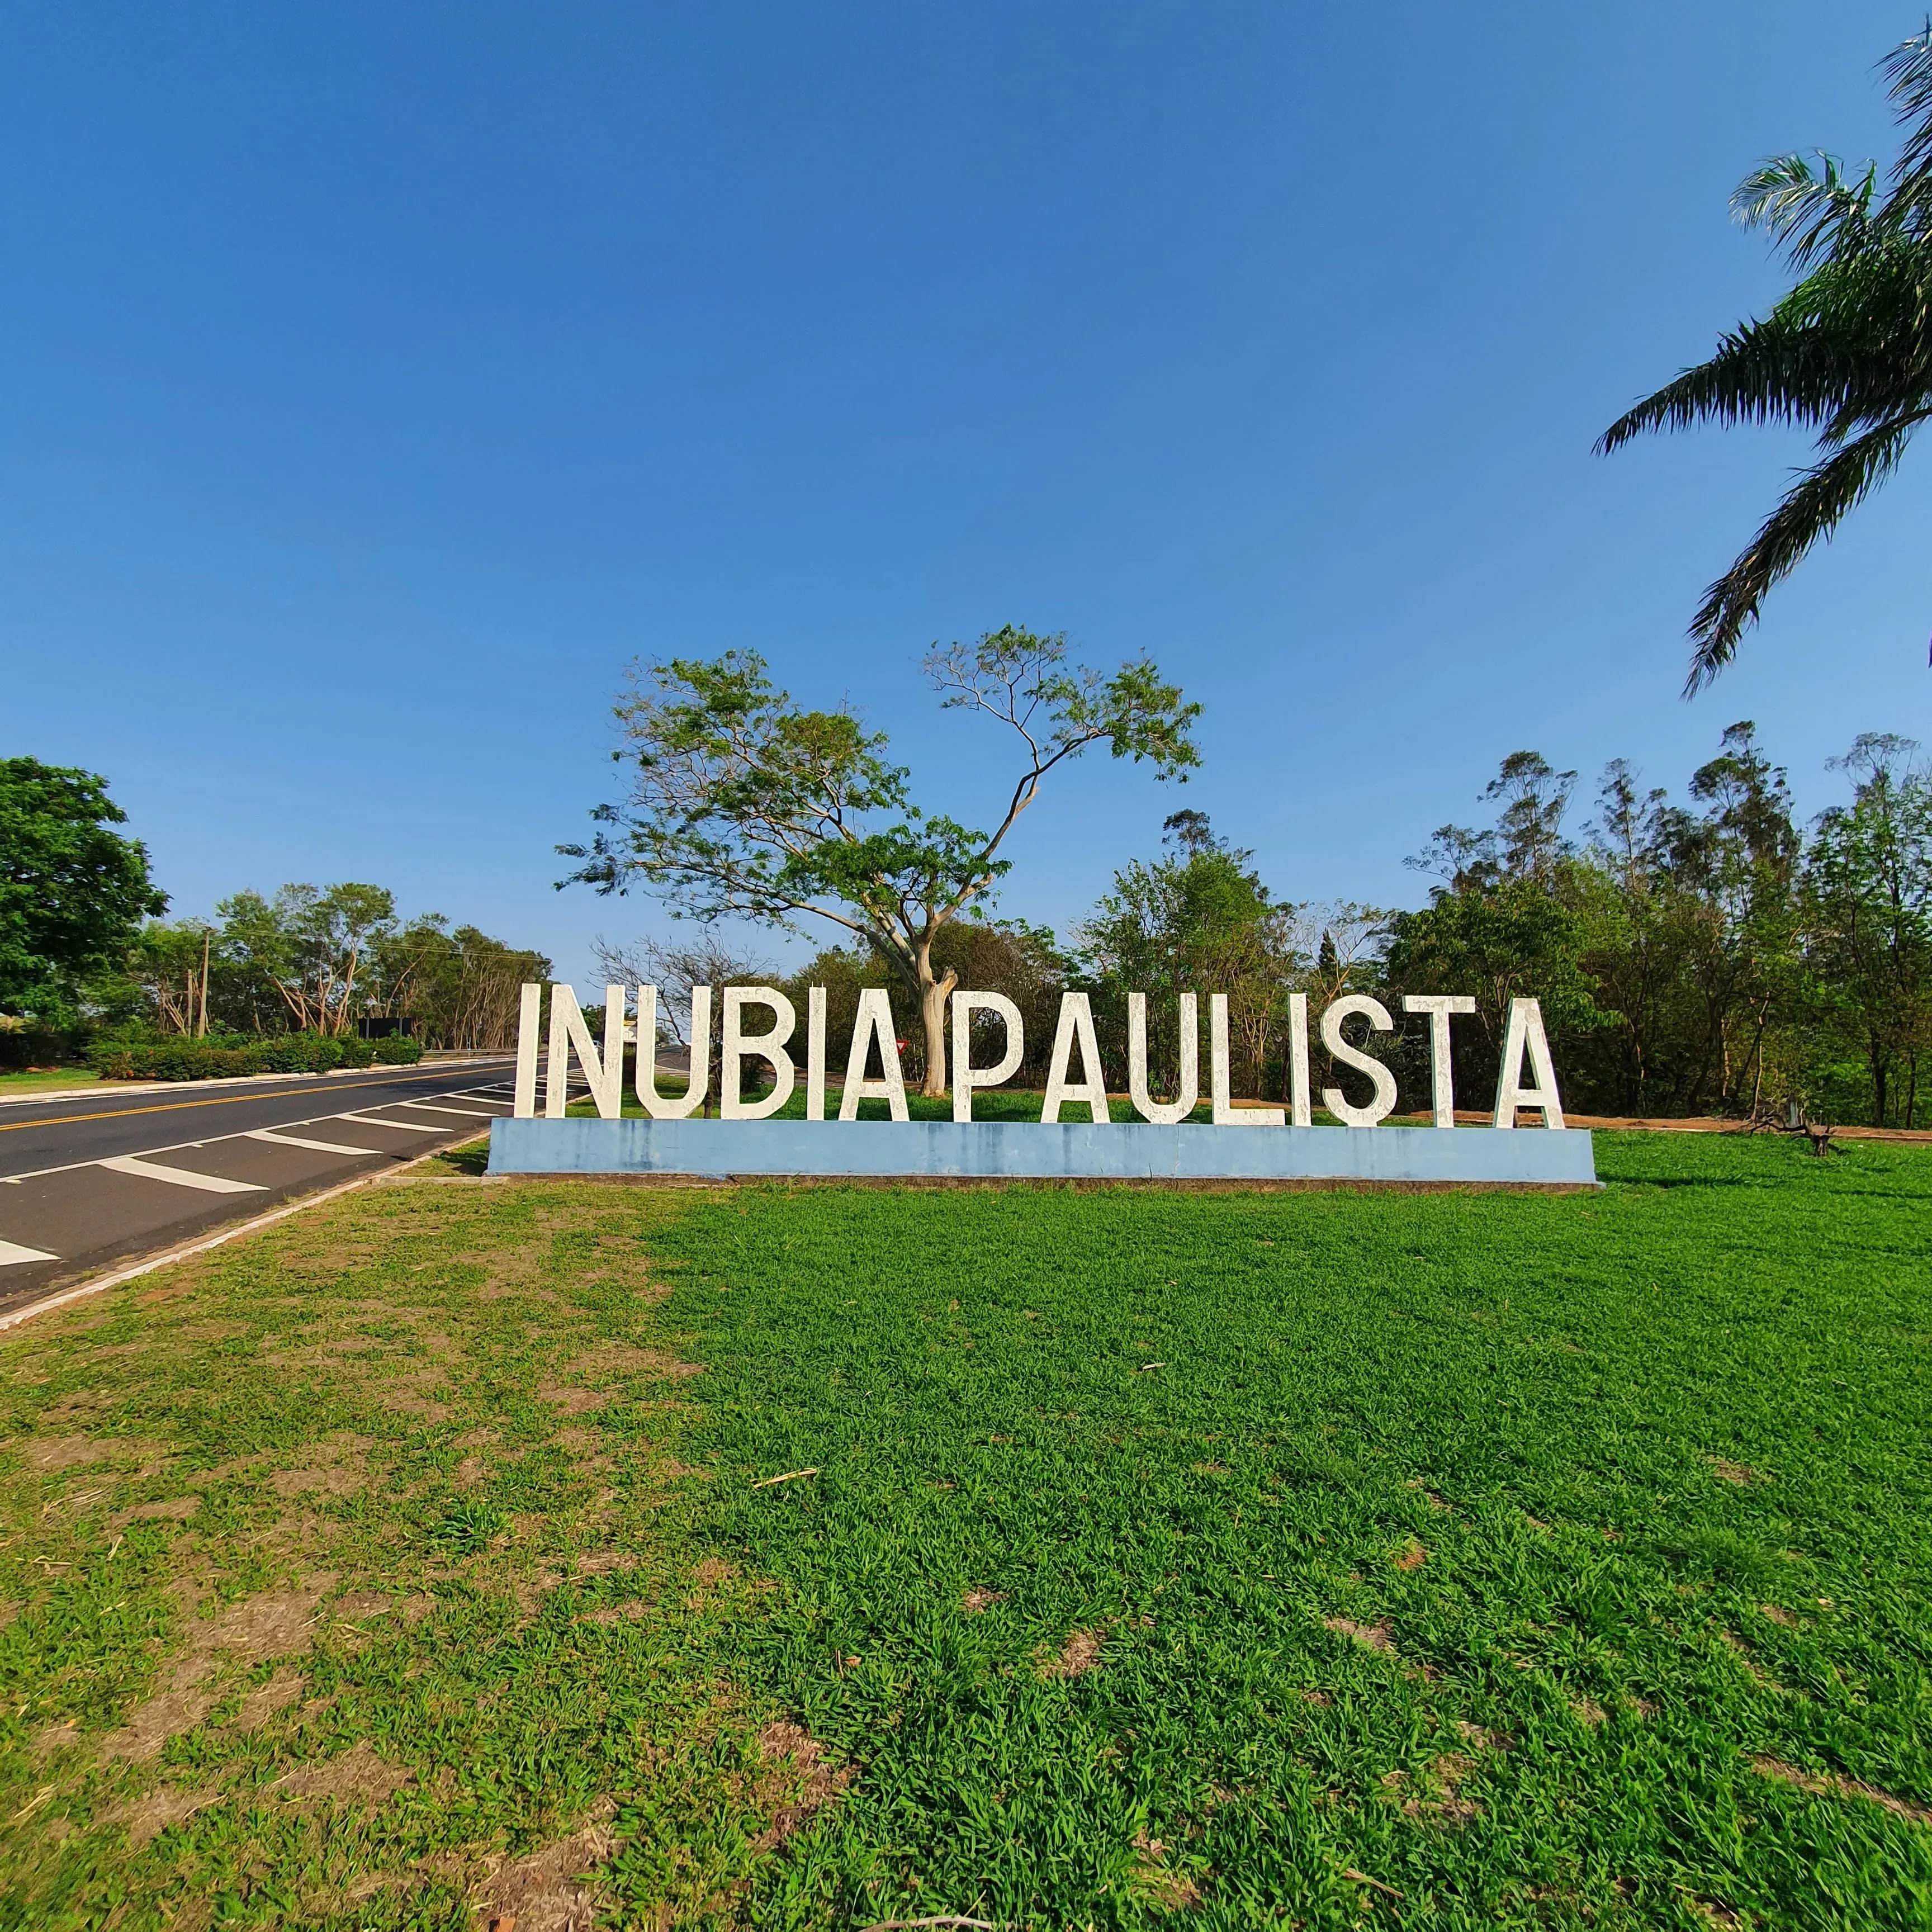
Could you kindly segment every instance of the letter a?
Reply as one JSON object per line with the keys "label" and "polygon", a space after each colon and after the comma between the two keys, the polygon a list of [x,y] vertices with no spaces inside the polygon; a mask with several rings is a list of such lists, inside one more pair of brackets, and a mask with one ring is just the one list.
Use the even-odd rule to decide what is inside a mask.
{"label": "letter a", "polygon": [[[1493,1125],[1497,1129],[1514,1129],[1517,1108],[1526,1108],[1541,1112],[1546,1128],[1558,1130],[1566,1127],[1539,1003],[1535,998],[1516,998],[1511,999],[1499,1070]],[[1538,1084],[1526,1088],[1522,1082],[1526,1050]]]}

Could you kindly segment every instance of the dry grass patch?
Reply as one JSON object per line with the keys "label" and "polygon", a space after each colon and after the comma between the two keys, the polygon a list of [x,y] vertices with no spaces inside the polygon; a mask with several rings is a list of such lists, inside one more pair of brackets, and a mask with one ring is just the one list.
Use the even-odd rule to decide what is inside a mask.
{"label": "dry grass patch", "polygon": [[1775,1758],[1763,1755],[1753,1759],[1751,1768],[1759,1776],[1819,1796],[1828,1796],[1858,1799],[1922,1825],[1932,1825],[1932,1806],[1900,1797],[1869,1784],[1838,1774],[1808,1772]]}
{"label": "dry grass patch", "polygon": [[1078,1630],[1072,1633],[1058,1652],[1040,1662],[1038,1674],[1043,1678],[1065,1678],[1080,1676],[1097,1666],[1103,1645],[1103,1634],[1097,1630]]}
{"label": "dry grass patch", "polygon": [[1396,1654],[1397,1648],[1393,1636],[1391,1625],[1384,1619],[1370,1625],[1348,1618],[1336,1616],[1323,1619],[1324,1628],[1345,1636],[1370,1650],[1383,1654]]}

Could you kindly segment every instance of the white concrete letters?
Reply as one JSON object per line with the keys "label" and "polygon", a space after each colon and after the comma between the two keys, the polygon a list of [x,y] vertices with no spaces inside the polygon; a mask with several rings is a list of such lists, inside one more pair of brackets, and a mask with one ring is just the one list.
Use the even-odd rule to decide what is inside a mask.
{"label": "white concrete letters", "polygon": [[[1064,992],[1050,1058],[1042,1124],[1058,1124],[1062,1105],[1086,1103],[1095,1124],[1111,1124],[1102,1068],[1088,995],[1083,992]],[[1077,1083],[1069,1081],[1070,1060],[1076,1042],[1080,1052],[1083,1079]]]}
{"label": "white concrete letters", "polygon": [[1213,1121],[1216,1126],[1280,1126],[1285,1123],[1282,1108],[1259,1107],[1238,1110],[1232,1105],[1228,996],[1214,993],[1210,998],[1210,1082]]}
{"label": "white concrete letters", "polygon": [[[576,1055],[601,1118],[614,1120],[622,1114],[626,988],[607,986],[602,1044],[594,1041],[572,987],[561,982],[521,987],[512,1118],[533,1120],[548,1009],[544,1115],[554,1120],[567,1117],[571,1056]],[[788,1052],[798,1019],[792,1000],[775,987],[723,988],[718,1112],[727,1120],[764,1120],[784,1107],[800,1072]],[[1016,1003],[1000,993],[961,989],[952,996],[952,1120],[971,1124],[974,1094],[1007,1082],[1024,1061],[1024,1020]],[[1285,1042],[1289,1107],[1234,1106],[1232,1094],[1228,996],[1214,992],[1209,1000],[1210,1096],[1216,1126],[1313,1126],[1307,994],[1288,994]],[[1566,1126],[1539,1001],[1522,996],[1510,1000],[1492,1125],[1510,1130],[1521,1108],[1540,1112],[1547,1130]],[[1112,1124],[1090,995],[1064,993],[1049,1059],[1041,1123],[1057,1125],[1066,1108],[1085,1106],[1096,1124]],[[1178,995],[1179,1079],[1172,1100],[1156,1101],[1150,1087],[1148,995],[1130,992],[1126,998],[1127,1087],[1135,1112],[1149,1124],[1166,1128],[1187,1122],[1200,1101],[1198,994]],[[887,992],[862,988],[837,1120],[856,1121],[862,1100],[884,1099],[895,1122],[910,1121],[904,1075]],[[1395,1028],[1388,1008],[1371,995],[1352,993],[1334,1000],[1320,1016],[1320,1038],[1334,1059],[1370,1081],[1372,1099],[1358,1108],[1336,1087],[1322,1089],[1323,1104],[1348,1129],[1373,1128],[1388,1119],[1397,1103],[1398,1084],[1390,1066],[1344,1038],[1344,1022],[1360,1016],[1376,1032]],[[668,1098],[658,1092],[656,1064],[658,988],[638,986],[635,1089],[644,1112],[654,1120],[683,1120],[700,1110],[709,1090],[713,988],[692,988],[692,1068],[683,1094]],[[1447,1131],[1456,1126],[1450,1018],[1478,1010],[1472,997],[1405,994],[1403,1012],[1428,1018],[1433,1129]],[[826,1119],[828,1023],[826,988],[807,989],[805,1118]],[[974,1066],[970,1052],[974,1016],[996,1013],[1004,1027],[1005,1046],[996,1064]],[[754,1101],[740,1098],[742,1061],[762,1057],[774,1070],[772,1090]],[[745,1007],[769,1007],[773,1023],[767,1033],[745,1032]],[[874,1078],[866,1073],[875,1046],[882,1072]]]}
{"label": "white concrete letters", "polygon": [[521,986],[513,1107],[514,1118],[536,1118],[536,1090],[538,1059],[542,989],[541,984],[526,982]]}
{"label": "white concrete letters", "polygon": [[1153,1099],[1148,1082],[1146,994],[1135,992],[1128,994],[1128,1057],[1130,1096],[1143,1119],[1154,1124],[1177,1124],[1189,1118],[1199,1099],[1198,997],[1192,992],[1182,993],[1178,998],[1179,1040],[1178,1088],[1174,1101],[1159,1103]]}
{"label": "white concrete letters", "polygon": [[568,1062],[572,1051],[575,1051],[600,1118],[613,1120],[621,1116],[626,992],[622,986],[607,986],[601,1062],[572,986],[554,982],[551,991],[544,1117],[560,1120],[567,1114]]}
{"label": "white concrete letters", "polygon": [[822,1122],[825,1108],[827,1013],[827,996],[825,987],[814,985],[808,988],[806,1119]]}
{"label": "white concrete letters", "polygon": [[1398,1090],[1393,1072],[1384,1063],[1348,1045],[1341,1033],[1344,1020],[1358,1015],[1366,1017],[1375,1030],[1393,1030],[1394,1021],[1380,1002],[1366,994],[1347,995],[1330,1004],[1323,1013],[1320,1029],[1324,1044],[1335,1058],[1369,1075],[1373,1086],[1373,1100],[1366,1108],[1352,1106],[1338,1088],[1324,1088],[1322,1096],[1324,1106],[1348,1127],[1375,1127],[1394,1109]]}
{"label": "white concrete letters", "polygon": [[[888,1102],[891,1120],[904,1123],[910,1119],[888,994],[882,988],[862,988],[838,1116],[841,1121],[856,1120],[859,1102],[863,1098],[883,1098]],[[877,1080],[865,1078],[870,1048],[876,1040],[883,1076]]]}
{"label": "white concrete letters", "polygon": [[1308,1127],[1312,1125],[1306,994],[1297,992],[1288,995],[1291,1124],[1296,1127]]}
{"label": "white concrete letters", "polygon": [[[972,1095],[976,1090],[997,1087],[1018,1069],[1024,1054],[1022,1017],[1015,1001],[998,993],[956,990],[951,997],[953,1119],[960,1123],[972,1120]],[[998,1063],[988,1067],[975,1068],[970,1064],[971,1016],[975,1010],[990,1011],[1000,1016],[1005,1028],[1005,1049]]]}
{"label": "white concrete letters", "polygon": [[[1492,1125],[1498,1129],[1514,1129],[1516,1110],[1521,1107],[1540,1111],[1546,1129],[1561,1130],[1566,1126],[1538,1000],[1520,996],[1511,999],[1500,1065]],[[1534,1088],[1526,1088],[1522,1082],[1526,1048],[1537,1083]]]}
{"label": "white concrete letters", "polygon": [[686,1094],[672,1100],[659,1095],[656,1084],[656,1052],[657,1020],[657,988],[653,986],[640,986],[638,990],[637,1054],[634,1072],[634,1089],[647,1115],[656,1119],[687,1118],[702,1106],[708,1089],[712,992],[710,986],[694,986],[691,992],[690,1069]]}
{"label": "white concrete letters", "polygon": [[1403,998],[1404,1012],[1412,1014],[1426,1013],[1430,1016],[1433,1125],[1438,1128],[1452,1128],[1455,1126],[1450,1015],[1471,1015],[1477,1010],[1473,997],[1408,994]]}
{"label": "white concrete letters", "polygon": [[[728,1120],[761,1120],[774,1114],[788,1100],[795,1084],[796,1069],[784,1048],[796,1028],[796,1011],[790,1000],[776,988],[728,986],[722,989],[719,1100],[720,1118]],[[771,1093],[749,1102],[740,1098],[742,1059],[748,1055],[764,1057],[772,1067],[776,1082]],[[769,1032],[747,1036],[742,1030],[742,1009],[747,1005],[765,1005],[772,1010],[775,1020]]]}

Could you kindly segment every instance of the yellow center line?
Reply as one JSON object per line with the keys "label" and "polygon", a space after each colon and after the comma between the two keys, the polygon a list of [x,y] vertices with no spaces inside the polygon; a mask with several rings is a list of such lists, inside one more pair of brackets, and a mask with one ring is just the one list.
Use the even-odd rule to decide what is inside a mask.
{"label": "yellow center line", "polygon": [[[31,1128],[217,1106],[242,1104],[277,1096],[272,1095],[230,1095],[187,1102],[154,1104],[127,1108],[106,1109],[62,1117],[52,1117],[32,1120],[0,1124],[0,1132],[17,1131]],[[394,1079],[344,1083],[332,1093],[407,1083],[401,1079]]]}

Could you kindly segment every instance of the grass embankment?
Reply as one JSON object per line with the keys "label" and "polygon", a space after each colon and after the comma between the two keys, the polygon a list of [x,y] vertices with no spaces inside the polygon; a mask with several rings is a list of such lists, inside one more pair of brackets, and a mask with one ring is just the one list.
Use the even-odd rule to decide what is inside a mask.
{"label": "grass embankment", "polygon": [[569,1875],[597,1862],[609,1923],[721,1917],[844,1926],[950,1913],[1004,1924],[1418,1925],[1906,1925],[1932,1913],[1932,1567],[1927,1554],[1930,1156],[1867,1143],[1822,1162],[1786,1141],[1600,1136],[1600,1197],[758,1190],[672,1194],[583,1180],[374,1189],[9,1340],[3,1589],[22,1606],[0,1639],[0,1923],[382,1924],[464,1924],[467,1898],[556,1924]]}
{"label": "grass embankment", "polygon": [[58,1090],[98,1084],[100,1077],[92,1068],[80,1066],[44,1070],[0,1072],[0,1098],[17,1094],[29,1094],[44,1090]]}

